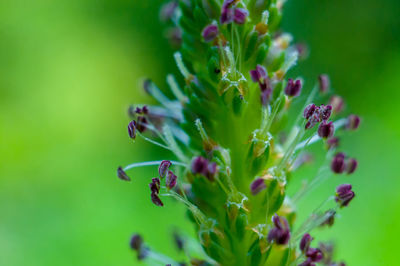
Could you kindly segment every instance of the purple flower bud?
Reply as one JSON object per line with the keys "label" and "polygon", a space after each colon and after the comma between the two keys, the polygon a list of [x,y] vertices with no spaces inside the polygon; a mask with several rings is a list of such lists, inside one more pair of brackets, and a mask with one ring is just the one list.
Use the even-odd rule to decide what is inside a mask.
{"label": "purple flower bud", "polygon": [[336,190],[336,194],[335,201],[339,203],[340,207],[344,207],[348,206],[349,202],[355,197],[355,193],[352,190],[352,186],[349,184],[343,184],[339,186],[338,186]]}
{"label": "purple flower bud", "polygon": [[197,156],[199,157],[194,158],[191,165],[191,169],[194,174],[201,174],[205,176],[207,175],[208,171],[208,160],[205,158],[201,156]]}
{"label": "purple flower bud", "polygon": [[284,92],[285,92],[286,95],[290,97],[296,97],[300,94],[302,86],[302,85],[300,80],[293,81],[293,79],[289,79],[286,87]]}
{"label": "purple flower bud", "polygon": [[131,249],[136,250],[140,250],[143,244],[143,239],[139,234],[135,234],[131,237],[130,241],[130,245]]}
{"label": "purple flower bud", "polygon": [[265,182],[263,178],[257,178],[252,182],[250,186],[250,190],[253,196],[257,194],[266,188],[266,186]]}
{"label": "purple flower bud", "polygon": [[160,20],[164,22],[169,21],[167,20],[171,19],[174,14],[176,9],[178,6],[178,2],[176,1],[172,1],[163,5],[160,11]]}
{"label": "purple flower bud", "polygon": [[306,253],[306,257],[310,259],[313,262],[318,262],[322,260],[323,256],[323,255],[322,251],[318,248],[309,248],[307,252]]}
{"label": "purple flower bud", "polygon": [[345,160],[345,154],[343,153],[337,153],[334,157],[331,163],[331,170],[335,173],[339,174],[343,173],[346,167]]}
{"label": "purple flower bud", "polygon": [[312,128],[321,121],[320,116],[319,107],[308,120],[308,121],[305,126],[305,129],[310,129]]}
{"label": "purple flower bud", "polygon": [[153,203],[157,206],[158,206],[162,207],[163,205],[163,203],[159,197],[157,193],[151,193],[151,199]]}
{"label": "purple flower bud", "polygon": [[152,182],[149,185],[151,192],[154,193],[158,194],[159,193],[161,184],[160,183],[160,179],[158,178],[152,178]]}
{"label": "purple flower bud", "polygon": [[339,138],[335,137],[331,137],[333,138],[329,138],[326,142],[327,148],[329,149],[333,149],[338,147],[339,145]]}
{"label": "purple flower bud", "polygon": [[210,24],[203,29],[202,34],[203,39],[204,37],[205,42],[209,42],[213,40],[218,36],[219,32],[217,25],[211,24]]}
{"label": "purple flower bud", "polygon": [[319,137],[326,139],[332,137],[334,133],[334,126],[332,121],[327,123],[328,122],[324,121],[319,125],[318,132]]}
{"label": "purple flower bud", "polygon": [[326,93],[328,90],[330,86],[330,83],[329,76],[325,74],[321,74],[318,79],[319,79],[319,88],[321,93]]}
{"label": "purple flower bud", "polygon": [[360,122],[360,117],[356,115],[353,114],[349,116],[347,120],[346,127],[346,128],[350,130],[354,130],[358,129]]}
{"label": "purple flower bud", "polygon": [[128,133],[131,139],[135,139],[136,137],[136,121],[132,120],[128,125]]}
{"label": "purple flower bud", "polygon": [[328,225],[330,228],[334,223],[336,212],[333,210],[329,210],[324,214],[328,217],[321,223],[321,226]]}
{"label": "purple flower bud", "polygon": [[168,171],[168,173],[166,177],[166,186],[169,190],[170,189],[174,188],[177,182],[177,177],[172,171]]}
{"label": "purple flower bud", "polygon": [[261,82],[262,80],[267,78],[267,72],[264,66],[260,65],[257,65],[255,70],[250,70],[250,75],[253,82]]}
{"label": "purple flower bud", "polygon": [[137,120],[137,129],[140,133],[144,132],[147,128],[146,127],[147,123],[147,119],[143,116],[139,116]]}
{"label": "purple flower bud", "polygon": [[321,105],[320,108],[320,113],[321,119],[325,121],[329,119],[331,115],[332,111],[332,106],[330,105]]}
{"label": "purple flower bud", "polygon": [[347,164],[346,162],[347,168],[346,170],[347,174],[351,174],[354,173],[357,168],[358,164],[357,160],[353,158],[349,158],[351,159],[348,159]]}
{"label": "purple flower bud", "polygon": [[310,234],[306,233],[307,234],[304,234],[300,242],[300,246],[299,244],[300,250],[304,253],[306,253],[308,250],[312,240],[313,240],[313,239]]}
{"label": "purple flower bud", "polygon": [[119,179],[126,181],[131,181],[131,179],[130,178],[122,168],[123,167],[118,167],[117,171],[117,175]]}
{"label": "purple flower bud", "polygon": [[305,119],[309,119],[315,112],[319,107],[318,107],[314,104],[310,104],[304,109],[303,116]]}
{"label": "purple flower bud", "polygon": [[290,231],[288,223],[286,219],[275,214],[272,219],[275,226],[275,227],[270,230],[267,237],[268,241],[270,242],[274,241],[276,244],[281,245],[285,245],[289,242],[290,236]]}
{"label": "purple flower bud", "polygon": [[335,95],[330,98],[329,103],[332,107],[334,113],[338,114],[339,113],[343,110],[344,106],[344,102],[343,98],[337,95]]}
{"label": "purple flower bud", "polygon": [[160,164],[158,169],[159,175],[161,179],[165,177],[167,173],[169,168],[172,164],[171,161],[167,160],[163,160]]}
{"label": "purple flower bud", "polygon": [[234,19],[235,23],[240,24],[244,24],[248,15],[249,14],[247,10],[243,8],[236,8],[234,11]]}
{"label": "purple flower bud", "polygon": [[220,23],[223,24],[228,24],[232,22],[234,18],[234,9],[230,8],[223,8],[222,11],[220,18]]}

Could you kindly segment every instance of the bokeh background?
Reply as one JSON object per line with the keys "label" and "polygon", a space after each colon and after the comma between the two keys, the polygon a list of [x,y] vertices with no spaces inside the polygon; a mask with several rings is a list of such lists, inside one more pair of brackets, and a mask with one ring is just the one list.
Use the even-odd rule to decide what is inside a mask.
{"label": "bokeh background", "polygon": [[[191,225],[185,220],[183,207],[168,201],[165,208],[158,208],[151,204],[146,186],[155,169],[150,167],[131,171],[133,182],[125,183],[115,177],[117,166],[134,162],[168,157],[161,151],[139,140],[135,145],[129,139],[126,132],[127,117],[126,108],[131,103],[144,103],[148,101],[140,87],[141,77],[150,77],[162,87],[165,82],[165,74],[176,72],[168,42],[164,38],[164,28],[158,20],[159,0],[63,0],[2,0],[0,4],[0,265],[138,265],[128,247],[129,236],[134,232],[141,232],[154,249],[177,257],[170,235],[174,227],[192,235]],[[336,177],[353,183],[358,195],[350,208],[345,209],[331,230],[318,233],[322,239],[334,239],[338,245],[337,255],[351,265],[398,265],[398,238],[400,234],[399,152],[400,148],[400,20],[400,2],[396,0],[289,0],[282,25],[284,30],[292,32],[296,40],[308,42],[311,53],[309,59],[298,66],[294,74],[300,74],[308,80],[314,80],[319,73],[329,73],[335,90],[347,99],[348,111],[360,114],[364,118],[361,129],[344,140],[344,148],[361,162],[357,173],[350,177]],[[306,199],[298,208],[305,214],[326,196],[338,181],[332,180]]]}

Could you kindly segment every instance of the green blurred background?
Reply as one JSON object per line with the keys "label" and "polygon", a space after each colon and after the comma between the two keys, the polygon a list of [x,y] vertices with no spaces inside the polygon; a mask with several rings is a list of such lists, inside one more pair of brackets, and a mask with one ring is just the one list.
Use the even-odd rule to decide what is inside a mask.
{"label": "green blurred background", "polygon": [[[132,171],[133,183],[123,183],[115,177],[116,166],[152,159],[162,159],[169,156],[140,140],[134,145],[126,134],[126,107],[131,103],[145,103],[147,100],[139,84],[141,77],[150,77],[163,87],[165,74],[176,71],[168,43],[163,37],[164,28],[158,21],[159,0],[46,0],[25,1],[19,0],[2,0],[0,6],[0,265],[137,265],[127,245],[132,232],[141,232],[154,249],[176,256],[170,235],[172,228],[177,227],[191,235],[191,225],[186,221],[183,208],[175,203],[168,201],[165,208],[157,208],[151,204],[146,186],[155,169],[147,168]],[[361,130],[345,139],[344,146],[350,155],[357,157],[361,163],[357,173],[350,177],[336,177],[303,201],[299,208],[303,216],[327,195],[338,182],[353,182],[357,197],[350,208],[344,210],[332,229],[318,233],[322,239],[334,239],[338,244],[338,255],[351,265],[399,265],[397,250],[400,231],[399,155],[400,143],[399,107],[400,89],[400,2],[396,0],[288,0],[283,23],[284,30],[292,32],[296,40],[308,42],[311,53],[309,59],[298,66],[295,72],[312,81],[321,72],[329,73],[336,91],[346,97],[349,112],[356,112],[364,118]]]}

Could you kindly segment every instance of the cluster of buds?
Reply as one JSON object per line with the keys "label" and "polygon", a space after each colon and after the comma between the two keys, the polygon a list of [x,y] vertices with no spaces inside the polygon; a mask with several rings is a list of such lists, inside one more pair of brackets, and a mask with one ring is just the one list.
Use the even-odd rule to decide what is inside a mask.
{"label": "cluster of buds", "polygon": [[[163,201],[163,197],[171,197],[186,206],[198,236],[198,242],[187,245],[174,235],[179,250],[184,251],[184,260],[179,262],[144,246],[142,238],[137,234],[132,238],[131,246],[137,253],[139,259],[145,259],[161,265],[304,265],[345,265],[334,262],[332,247],[322,244],[317,247],[311,247],[312,238],[310,234],[315,228],[327,228],[333,226],[337,211],[348,206],[355,196],[352,186],[348,184],[338,185],[307,218],[301,226],[297,226],[296,204],[333,174],[354,173],[358,165],[357,160],[346,156],[344,152],[339,152],[339,134],[358,129],[361,119],[356,115],[341,117],[345,111],[342,97],[332,94],[333,90],[328,75],[322,74],[315,81],[315,86],[310,86],[300,77],[291,77],[289,71],[305,53],[304,45],[292,44],[292,35],[278,31],[284,0],[251,0],[247,1],[229,0],[174,0],[163,5],[160,15],[161,20],[180,32],[180,49],[173,55],[182,78],[178,79],[171,74],[166,77],[170,92],[166,94],[148,79],[144,84],[144,89],[159,105],[131,107],[128,112],[132,120],[128,125],[128,136],[135,140],[137,136],[170,152],[169,159],[135,163],[117,169],[118,178],[125,181],[132,181],[126,172],[140,166],[153,166],[156,177],[149,179],[150,200],[155,206],[169,208]],[[295,171],[306,163],[311,164],[310,146],[322,143],[327,149],[323,151],[330,166],[321,165],[316,176],[293,194],[286,191],[292,178],[302,178]],[[296,108],[303,103],[303,109],[288,112],[290,108]]]}

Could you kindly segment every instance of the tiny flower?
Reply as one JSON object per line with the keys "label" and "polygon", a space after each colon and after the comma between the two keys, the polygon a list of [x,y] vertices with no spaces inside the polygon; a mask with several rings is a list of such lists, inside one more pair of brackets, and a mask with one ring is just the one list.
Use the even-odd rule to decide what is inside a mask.
{"label": "tiny flower", "polygon": [[331,163],[331,170],[335,173],[339,174],[343,173],[346,167],[345,160],[345,154],[343,153],[337,153],[334,157]]}
{"label": "tiny flower", "polygon": [[266,186],[265,182],[263,178],[257,178],[252,182],[250,186],[250,190],[253,196],[257,194],[266,188]]}
{"label": "tiny flower", "polygon": [[218,26],[213,24],[210,24],[203,29],[202,34],[203,39],[204,37],[205,42],[209,42],[213,40],[217,37],[219,33]]}
{"label": "tiny flower", "polygon": [[152,182],[149,185],[151,192],[154,193],[158,194],[159,193],[161,184],[160,183],[160,179],[158,178],[152,178]]}
{"label": "tiny flower", "polygon": [[319,125],[318,132],[319,137],[326,139],[332,137],[334,133],[334,126],[332,121],[327,123],[327,122],[324,121]]}
{"label": "tiny flower", "polygon": [[126,181],[131,181],[131,179],[130,178],[122,168],[123,167],[118,167],[117,171],[117,175],[119,179]]}
{"label": "tiny flower", "polygon": [[360,121],[360,117],[356,115],[353,114],[349,116],[347,120],[346,127],[347,129],[351,130],[355,130],[359,127]]}
{"label": "tiny flower", "polygon": [[339,138],[335,137],[333,137],[328,139],[327,138],[326,144],[328,149],[333,149],[338,147],[339,145]]}
{"label": "tiny flower", "polygon": [[304,109],[303,116],[305,119],[309,119],[315,112],[319,107],[318,107],[314,104],[310,104]]}
{"label": "tiny flower", "polygon": [[326,93],[328,90],[330,86],[330,83],[329,76],[325,74],[321,74],[318,79],[319,81],[319,88],[321,93]]}
{"label": "tiny flower", "polygon": [[320,108],[320,113],[321,119],[325,121],[329,119],[331,115],[332,111],[332,106],[330,105],[321,105]]}
{"label": "tiny flower", "polygon": [[158,171],[159,173],[160,178],[164,178],[166,175],[170,166],[172,165],[171,161],[167,160],[164,160],[160,163]]}
{"label": "tiny flower", "polygon": [[205,158],[201,156],[197,156],[199,157],[194,158],[191,165],[191,169],[194,174],[198,174],[207,175],[208,171],[208,160]]}
{"label": "tiny flower", "polygon": [[290,236],[290,231],[288,223],[286,219],[275,214],[272,218],[273,224],[274,222],[275,227],[270,230],[268,234],[267,238],[269,242],[274,242],[279,245],[285,245],[289,242]]}
{"label": "tiny flower", "polygon": [[296,97],[300,94],[302,86],[302,85],[300,80],[293,81],[293,79],[289,79],[286,87],[284,92],[285,92],[286,95],[290,97]]}
{"label": "tiny flower", "polygon": [[310,234],[306,233],[307,234],[304,234],[300,242],[300,246],[299,244],[300,250],[304,253],[306,253],[308,250],[312,240],[313,240],[313,239]]}
{"label": "tiny flower", "polygon": [[130,247],[134,250],[140,250],[143,244],[143,239],[139,234],[135,234],[131,237],[130,242]]}
{"label": "tiny flower", "polygon": [[159,197],[157,193],[151,193],[151,199],[153,203],[157,206],[158,206],[162,207],[163,205],[163,203]]}
{"label": "tiny flower", "polygon": [[260,65],[257,65],[255,70],[250,70],[250,75],[253,82],[261,82],[262,80],[267,78],[267,72],[264,66]]}
{"label": "tiny flower", "polygon": [[170,189],[174,188],[177,182],[177,177],[172,171],[168,171],[168,174],[166,176],[166,186],[169,190]]}
{"label": "tiny flower", "polygon": [[137,130],[141,133],[145,131],[146,130],[147,120],[144,116],[139,116],[137,120]]}
{"label": "tiny flower", "polygon": [[339,113],[343,110],[344,106],[344,102],[343,98],[337,95],[335,95],[330,98],[329,103],[332,107],[334,113],[338,114]]}
{"label": "tiny flower", "polygon": [[132,120],[128,125],[128,133],[131,139],[135,139],[136,137],[136,121]]}
{"label": "tiny flower", "polygon": [[351,159],[348,159],[347,164],[346,162],[347,168],[346,170],[347,174],[351,174],[354,173],[357,168],[358,164],[357,160],[353,158],[349,158]]}
{"label": "tiny flower", "polygon": [[234,18],[235,23],[240,24],[244,24],[248,15],[249,14],[247,10],[243,8],[236,8],[234,11]]}
{"label": "tiny flower", "polygon": [[349,202],[355,197],[355,193],[352,190],[352,186],[349,184],[343,184],[339,186],[338,186],[336,190],[336,194],[335,201],[339,203],[340,207],[344,207],[348,206]]}

